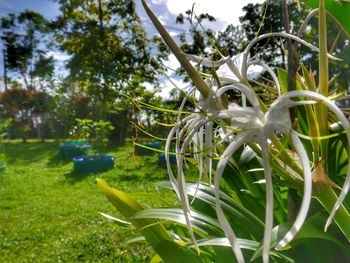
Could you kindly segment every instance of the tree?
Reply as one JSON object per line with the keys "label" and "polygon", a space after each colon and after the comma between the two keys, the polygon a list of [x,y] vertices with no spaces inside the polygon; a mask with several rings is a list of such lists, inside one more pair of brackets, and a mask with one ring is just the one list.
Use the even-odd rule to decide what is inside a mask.
{"label": "tree", "polygon": [[[244,49],[248,43],[258,36],[266,33],[284,31],[284,26],[283,26],[281,10],[282,10],[281,1],[267,1],[263,4],[249,4],[243,7],[244,15],[239,18],[241,25],[237,26],[229,25],[224,31],[219,33],[218,38],[220,43],[227,49],[228,53],[232,56],[244,51]],[[251,56],[260,56],[263,49],[264,59],[270,65],[276,66],[285,64],[284,57],[284,47],[283,42],[281,43],[280,39],[272,38],[263,40],[254,45],[251,51]],[[297,10],[295,4],[291,4],[289,10],[291,14],[297,14]],[[301,16],[299,16],[297,20],[293,15],[293,20],[295,26],[299,25]]]}
{"label": "tree", "polygon": [[[114,110],[113,113],[106,113],[102,114],[104,118],[114,124],[122,127],[122,129],[116,128],[114,132],[119,133],[129,126],[131,116],[130,109],[130,102],[123,95],[135,98],[145,90],[144,83],[157,84],[157,73],[162,67],[159,60],[162,56],[162,51],[151,47],[152,42],[157,43],[157,39],[147,40],[146,33],[142,27],[141,21],[136,13],[134,1],[130,0],[124,1],[105,1],[59,0],[61,14],[52,25],[56,31],[56,35],[60,49],[70,55],[67,65],[69,72],[68,78],[70,82],[77,83],[84,92],[93,98],[96,103],[100,103],[103,109],[111,109],[113,103],[118,103],[118,110]],[[120,143],[126,137],[127,132],[115,135]]]}
{"label": "tree", "polygon": [[33,103],[32,96],[31,92],[29,90],[19,89],[9,89],[1,94],[0,100],[1,99],[0,103],[4,109],[5,117],[12,119],[12,129],[10,133],[10,136],[18,137],[22,137],[24,144],[31,130],[31,123],[30,112],[33,107]]}
{"label": "tree", "polygon": [[57,30],[57,37],[60,49],[68,53],[71,57],[67,63],[67,67],[70,73],[70,78],[74,81],[79,81],[85,83],[89,93],[93,94],[106,101],[114,99],[128,89],[134,89],[138,88],[134,86],[135,78],[139,79],[143,82],[155,82],[157,71],[160,67],[157,59],[152,56],[145,32],[142,27],[141,22],[135,11],[134,2],[130,0],[126,1],[87,1],[75,0],[73,1],[59,0],[61,14],[55,23],[53,24]]}
{"label": "tree", "polygon": [[[52,108],[52,98],[46,91],[47,86],[52,82],[55,64],[53,57],[48,55],[48,51],[50,47],[50,41],[48,37],[50,32],[49,23],[41,14],[28,10],[26,10],[19,14],[8,14],[0,19],[1,38],[4,44],[4,60],[6,91],[2,95],[2,103],[6,113],[13,119],[12,132],[12,136],[22,136],[24,143],[29,135],[33,136],[32,132],[36,130],[38,138],[43,140],[47,133],[45,128],[47,124],[46,120]],[[22,77],[26,90],[24,90],[18,76]],[[9,79],[10,73],[14,80]],[[12,87],[12,89],[6,86]]]}
{"label": "tree", "polygon": [[[282,7],[282,1],[275,1],[269,0],[262,4],[249,4],[243,8],[245,14],[240,18],[241,26],[235,26],[229,25],[223,32],[219,32],[218,37],[220,43],[227,51],[232,56],[243,51],[246,45],[257,36],[265,33],[285,31],[285,26],[283,22]],[[328,49],[330,53],[335,52],[336,56],[344,58],[342,61],[331,62],[333,67],[330,67],[330,76],[335,77],[333,85],[341,89],[347,88],[343,83],[349,83],[350,79],[349,68],[346,58],[350,58],[350,45],[345,35],[341,33],[339,29],[332,19],[329,18],[327,23],[328,33]],[[259,42],[252,47],[251,52],[251,56],[256,56],[260,57],[273,68],[279,67],[283,67],[287,64],[285,50],[287,50],[287,46],[286,42],[275,38],[271,38]],[[310,9],[301,0],[301,8],[299,9],[296,3],[289,3],[288,9],[289,20],[293,22],[290,25],[290,30],[292,34],[296,34],[299,28]],[[309,68],[317,69],[317,56],[314,56],[314,52],[308,48],[298,45],[298,50],[300,61]],[[317,47],[317,19],[313,18],[303,34],[303,39]]]}
{"label": "tree", "polygon": [[[22,77],[27,89],[35,89],[35,79],[37,79],[40,86],[43,87],[43,81],[52,76],[54,71],[54,62],[52,57],[47,55],[48,42],[44,40],[49,31],[48,22],[42,15],[29,10],[26,10],[17,15],[12,13],[5,16],[0,19],[1,24],[0,28],[2,33],[1,38],[4,44],[4,66],[8,72],[17,73]],[[6,80],[7,82],[7,76],[5,76]]]}

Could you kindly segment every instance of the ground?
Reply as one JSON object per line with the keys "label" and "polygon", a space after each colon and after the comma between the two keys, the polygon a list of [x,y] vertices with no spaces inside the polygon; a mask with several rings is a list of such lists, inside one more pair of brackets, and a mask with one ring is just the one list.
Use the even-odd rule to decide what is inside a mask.
{"label": "ground", "polygon": [[[103,212],[117,217],[121,217],[99,189],[96,183],[96,176],[105,179],[111,186],[128,193],[148,192],[157,194],[173,204],[175,200],[173,193],[159,190],[154,183],[168,179],[165,169],[158,166],[156,155],[141,157],[132,155],[132,148],[130,143],[125,146],[95,149],[95,151],[105,152],[116,157],[116,167],[112,170],[103,173],[82,175],[73,173],[73,165],[71,159],[62,159],[58,154],[58,142],[47,142],[43,143],[31,141],[27,144],[23,144],[18,141],[5,142],[3,149],[7,157],[5,173],[0,174],[0,262],[74,262],[78,261],[89,262],[140,262],[149,261],[155,253],[145,242],[126,244],[127,241],[139,235],[133,231],[116,225],[102,217],[98,212]],[[156,200],[148,199],[148,205],[156,205]]]}

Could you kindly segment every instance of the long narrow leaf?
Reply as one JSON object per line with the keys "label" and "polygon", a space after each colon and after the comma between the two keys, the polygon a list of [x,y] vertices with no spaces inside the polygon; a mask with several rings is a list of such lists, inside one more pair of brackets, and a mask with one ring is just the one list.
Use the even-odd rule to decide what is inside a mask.
{"label": "long narrow leaf", "polygon": [[158,220],[152,219],[145,219],[141,220],[131,218],[137,213],[145,209],[138,202],[122,192],[108,186],[108,185],[104,180],[97,178],[97,182],[102,191],[103,191],[111,202],[119,211],[124,217],[128,218],[135,228],[138,229],[141,233],[164,261],[177,263],[178,262],[201,262],[201,260],[194,254],[179,245],[175,242],[167,231],[162,225],[156,224]]}
{"label": "long narrow leaf", "polygon": [[[242,227],[253,233],[258,233],[262,231],[264,224],[255,214],[222,192],[220,196],[221,205],[226,215],[233,221],[240,223],[244,222]],[[212,207],[216,206],[215,205],[215,195],[214,188],[203,184],[199,184],[196,199],[200,200],[206,203]],[[194,183],[187,183],[187,194],[193,197],[198,185]],[[167,182],[158,183],[159,186],[168,189],[172,189],[171,184]]]}
{"label": "long narrow leaf", "polygon": [[[143,210],[137,213],[132,217],[135,219],[161,219],[166,220],[186,226],[186,221],[183,209],[175,208],[156,208],[154,209],[149,209]],[[206,234],[209,232],[218,234],[222,234],[220,227],[216,220],[206,215],[197,212],[191,211],[190,220],[193,228],[198,230]]]}

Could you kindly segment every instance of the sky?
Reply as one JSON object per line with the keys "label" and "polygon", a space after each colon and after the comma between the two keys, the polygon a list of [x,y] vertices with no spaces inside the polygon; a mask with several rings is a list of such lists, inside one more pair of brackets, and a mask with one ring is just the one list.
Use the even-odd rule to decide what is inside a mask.
{"label": "sky", "polygon": [[[262,3],[264,0],[177,0],[147,0],[152,9],[159,19],[166,27],[172,36],[175,36],[184,32],[184,29],[175,23],[177,15],[191,9],[195,2],[194,10],[196,14],[208,13],[216,18],[218,20],[205,26],[215,31],[222,30],[229,24],[238,25],[239,23],[239,16],[243,16],[242,8],[249,3]],[[40,13],[49,19],[53,19],[59,15],[59,5],[52,0],[0,0],[0,16],[3,16],[9,13],[19,13],[26,9],[30,9]],[[149,36],[157,33],[146,15],[140,2],[140,0],[136,0],[136,9]],[[161,96],[165,96],[173,86],[167,81],[162,79],[164,88]],[[174,69],[179,66],[174,57],[171,55],[167,65]],[[68,57],[63,54],[56,52],[51,53],[56,59],[62,62]],[[2,52],[0,52],[0,75],[3,76],[3,63]],[[181,82],[175,79],[175,82],[181,86]],[[0,85],[0,89],[2,88],[3,84],[1,81]],[[0,49],[2,49],[2,44],[0,44]]]}

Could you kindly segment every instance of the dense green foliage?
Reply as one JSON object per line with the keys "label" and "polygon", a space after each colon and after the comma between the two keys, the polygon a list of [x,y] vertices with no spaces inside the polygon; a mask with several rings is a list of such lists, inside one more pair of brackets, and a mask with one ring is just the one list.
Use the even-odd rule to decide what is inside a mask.
{"label": "dense green foliage", "polygon": [[90,119],[76,119],[76,124],[70,132],[70,135],[73,140],[84,140],[89,141],[93,139],[99,142],[105,142],[108,138],[109,135],[114,128],[113,127],[110,123],[102,120],[98,121],[99,122],[95,121],[95,122]]}
{"label": "dense green foliage", "polygon": [[141,88],[141,82],[155,82],[157,70],[160,67],[156,57],[151,56],[150,43],[146,38],[146,34],[142,27],[141,22],[135,10],[135,5],[133,1],[98,1],[97,3],[77,0],[73,1],[60,0],[60,6],[61,14],[53,24],[57,33],[58,46],[62,51],[66,51],[71,57],[68,62],[67,67],[70,73],[70,77],[75,81],[79,81],[84,88],[104,101],[112,101],[124,91],[130,95]]}

